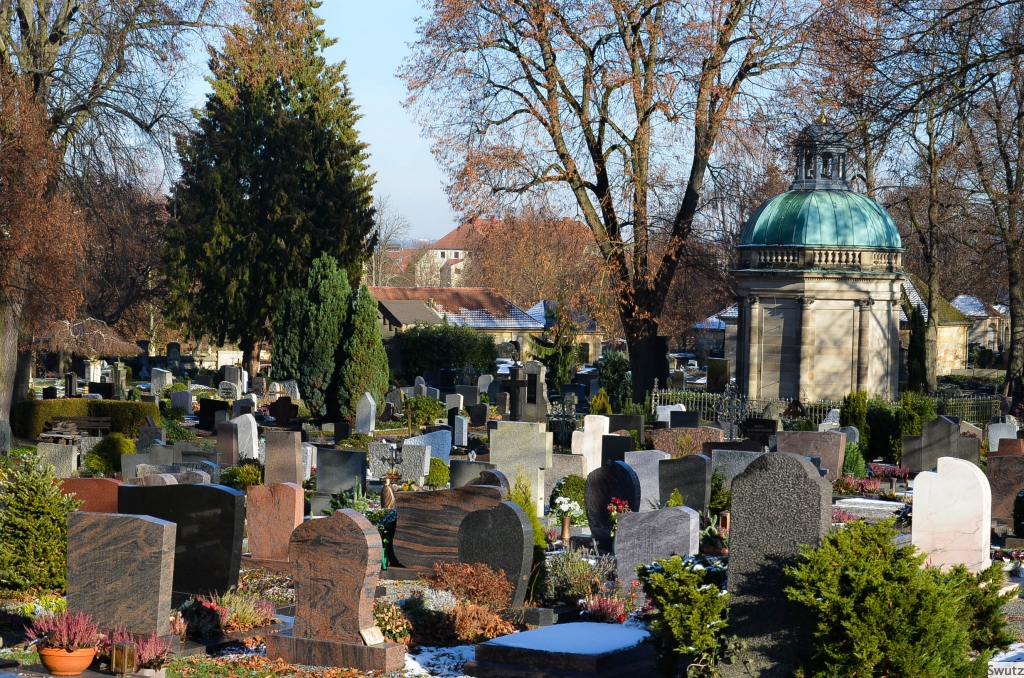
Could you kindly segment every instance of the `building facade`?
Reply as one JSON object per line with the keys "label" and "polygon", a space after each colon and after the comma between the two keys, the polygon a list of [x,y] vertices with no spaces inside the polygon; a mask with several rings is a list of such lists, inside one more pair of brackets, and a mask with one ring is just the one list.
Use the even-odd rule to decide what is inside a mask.
{"label": "building facade", "polygon": [[748,396],[811,400],[840,398],[855,390],[893,397],[898,391],[900,337],[899,333],[903,275],[901,238],[891,217],[877,202],[852,190],[847,180],[847,148],[842,131],[822,120],[803,129],[796,142],[796,175],[788,191],[762,204],[742,229],[738,269],[734,271],[738,287],[736,302],[736,384]]}

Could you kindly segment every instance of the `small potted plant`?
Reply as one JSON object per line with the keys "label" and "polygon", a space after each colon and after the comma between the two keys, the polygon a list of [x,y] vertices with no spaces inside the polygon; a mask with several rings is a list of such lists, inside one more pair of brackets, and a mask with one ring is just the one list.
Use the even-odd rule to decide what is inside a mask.
{"label": "small potted plant", "polygon": [[703,554],[715,556],[723,556],[728,555],[728,532],[727,528],[719,524],[719,516],[716,514],[712,514],[708,517],[706,527],[700,531],[699,551]]}
{"label": "small potted plant", "polygon": [[555,515],[561,519],[561,540],[564,546],[568,546],[571,536],[570,526],[572,519],[580,517],[583,512],[578,502],[567,497],[560,496],[555,499],[555,504],[554,511]]}
{"label": "small potted plant", "polygon": [[34,620],[27,630],[28,637],[36,644],[41,663],[51,675],[66,676],[80,675],[91,663],[95,657],[100,636],[98,626],[91,616],[81,612],[74,614],[62,612],[58,614],[42,616]]}
{"label": "small potted plant", "polygon": [[138,648],[138,668],[137,675],[155,678],[166,678],[166,665],[171,646],[169,639],[159,637],[154,633],[147,638],[143,636],[135,638]]}

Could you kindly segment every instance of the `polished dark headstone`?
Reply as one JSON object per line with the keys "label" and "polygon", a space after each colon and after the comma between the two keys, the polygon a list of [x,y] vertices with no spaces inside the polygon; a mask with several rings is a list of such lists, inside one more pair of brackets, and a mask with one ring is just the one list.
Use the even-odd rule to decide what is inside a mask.
{"label": "polished dark headstone", "polygon": [[366,487],[367,453],[359,450],[341,450],[325,447],[317,446],[317,489],[312,501],[313,507],[313,515],[320,516],[322,509],[329,506],[331,496],[354,489],[358,483],[364,492]]}
{"label": "polished dark headstone", "polygon": [[487,424],[489,413],[489,405],[485,403],[470,405],[467,409],[470,419],[470,425],[474,427],[481,427]]}
{"label": "polished dark headstone", "polygon": [[674,490],[678,489],[684,498],[684,505],[700,512],[706,511],[710,499],[713,470],[711,458],[700,453],[675,459],[668,459],[659,461],[659,481],[661,506],[666,505]]}
{"label": "polished dark headstone", "polygon": [[176,524],[176,539],[173,586],[174,604],[178,604],[191,595],[204,595],[224,592],[237,585],[242,552],[242,542],[245,517],[245,494],[223,486],[195,484],[147,487],[123,485],[118,490],[118,506],[120,514],[147,515]]}
{"label": "polished dark headstone", "polygon": [[287,426],[293,419],[297,418],[299,409],[298,404],[294,404],[289,396],[282,396],[267,406],[268,414],[276,419],[275,421],[278,426]]}
{"label": "polished dark headstone", "polygon": [[676,411],[670,411],[670,428],[696,428],[700,426],[700,412],[696,411]]}
{"label": "polished dark headstone", "polygon": [[625,500],[633,512],[640,512],[641,492],[639,479],[634,470],[623,462],[614,461],[593,471],[587,477],[585,487],[585,499],[587,516],[592,535],[599,539],[607,539],[611,537],[612,524],[607,508],[613,498]]}
{"label": "polished dark headstone", "polygon": [[426,572],[431,571],[435,562],[459,562],[459,528],[464,518],[471,512],[494,507],[506,499],[506,495],[500,487],[488,486],[466,486],[460,488],[427,492],[396,492],[397,519],[393,544],[393,552],[400,565],[411,570]]}
{"label": "polished dark headstone", "polygon": [[206,431],[216,431],[215,412],[220,411],[230,411],[231,405],[226,401],[204,398],[199,400],[199,406],[197,428]]}
{"label": "polished dark headstone", "polygon": [[645,436],[645,419],[643,415],[633,415],[614,414],[608,415],[609,421],[609,431],[613,432],[622,430],[631,431],[637,430],[639,434],[639,440],[644,440]]}
{"label": "polished dark headstone", "polygon": [[68,514],[67,605],[70,613],[84,612],[92,616],[104,631],[123,625],[134,634],[165,636],[169,634],[175,545],[175,524],[147,516],[82,512],[77,511]]}
{"label": "polished dark headstone", "polygon": [[459,561],[470,564],[483,563],[498,571],[503,571],[507,579],[515,587],[511,605],[518,606],[524,602],[533,560],[533,532],[529,518],[521,507],[509,501],[505,501],[492,508],[471,512],[462,521],[458,531]]}
{"label": "polished dark headstone", "polygon": [[481,485],[501,488],[506,496],[509,494],[511,485],[507,477],[500,471],[496,469],[484,470],[475,478],[466,483],[466,486],[472,486]]}
{"label": "polished dark headstone", "polygon": [[610,435],[604,435],[602,438],[602,465],[606,465],[614,461],[625,461],[625,453],[630,452],[634,450],[634,442],[632,436]]}
{"label": "polished dark headstone", "polygon": [[452,459],[450,462],[450,485],[452,488],[461,487],[469,484],[474,480],[483,472],[496,468],[495,465],[487,462]]}

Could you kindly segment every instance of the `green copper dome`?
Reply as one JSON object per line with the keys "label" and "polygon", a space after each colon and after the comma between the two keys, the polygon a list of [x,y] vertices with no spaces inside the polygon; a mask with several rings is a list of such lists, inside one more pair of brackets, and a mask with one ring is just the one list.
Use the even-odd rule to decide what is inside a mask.
{"label": "green copper dome", "polygon": [[901,239],[895,224],[889,214],[877,203],[865,195],[851,191],[834,190],[792,190],[779,195],[763,204],[745,225],[741,237],[740,246],[846,247],[862,249],[902,249]]}

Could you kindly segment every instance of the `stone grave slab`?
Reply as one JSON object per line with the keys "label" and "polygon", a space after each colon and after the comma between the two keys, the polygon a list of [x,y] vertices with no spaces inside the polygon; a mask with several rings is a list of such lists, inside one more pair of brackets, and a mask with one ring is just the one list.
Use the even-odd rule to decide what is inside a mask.
{"label": "stone grave slab", "polygon": [[810,646],[813,621],[803,607],[789,600],[783,590],[788,583],[782,568],[795,562],[802,546],[818,547],[831,526],[832,487],[803,456],[780,452],[762,454],[732,481],[732,494],[728,589],[730,596],[730,632],[747,642],[752,671],[772,669],[771,675],[789,675],[797,669],[797,651]]}
{"label": "stone grave slab", "polygon": [[970,571],[978,573],[991,565],[990,548],[992,497],[988,481],[978,466],[968,461],[949,457],[940,457],[937,464],[937,472],[923,472],[917,475],[914,482],[914,513],[912,525],[912,544],[928,555],[932,565],[947,570],[958,564],[964,564]]}
{"label": "stone grave slab", "polygon": [[999,446],[989,452],[989,457],[998,456],[1008,456],[1020,454],[1024,454],[1024,439],[1008,438],[1004,438],[999,441]]}
{"label": "stone grave slab", "polygon": [[469,443],[468,442],[469,419],[461,416],[456,416],[454,419],[454,445],[461,447],[467,447]]}
{"label": "stone grave slab", "polygon": [[585,479],[588,474],[586,470],[586,460],[582,455],[572,454],[552,453],[552,464],[550,468],[545,469],[544,479],[545,483],[544,490],[545,501],[549,501],[554,488],[560,480],[569,475],[576,475]]}
{"label": "stone grave slab", "polygon": [[449,463],[453,439],[451,432],[445,429],[407,438],[403,442],[403,450],[405,445],[419,445],[429,447],[431,456],[441,459],[447,464]]}
{"label": "stone grave slab", "polygon": [[463,487],[476,478],[483,472],[494,469],[494,465],[487,462],[475,461],[471,461],[452,459],[450,466],[450,485],[452,488]]}
{"label": "stone grave slab", "polygon": [[492,469],[484,471],[476,478],[468,482],[465,486],[483,486],[496,487],[502,490],[503,495],[507,497],[511,489],[511,485],[507,477],[501,472],[495,469]]}
{"label": "stone grave slab", "polygon": [[474,659],[465,663],[463,673],[480,678],[620,678],[659,678],[660,674],[654,669],[654,650],[652,644],[644,642],[648,636],[648,631],[619,625],[584,622],[554,625],[501,637],[476,645]]}
{"label": "stone grave slab", "polygon": [[284,483],[294,483],[300,485],[303,481],[303,471],[301,432],[296,431],[266,431],[266,444],[264,478],[265,484]]}
{"label": "stone grave slab", "polygon": [[613,461],[625,461],[626,452],[634,451],[634,442],[631,436],[617,435],[613,434],[602,437],[602,467]]}
{"label": "stone grave slab", "polygon": [[675,411],[670,413],[669,424],[670,428],[696,428],[700,427],[700,412],[696,411],[689,412],[683,411]]}
{"label": "stone grave slab", "polygon": [[254,395],[249,395],[236,400],[232,404],[232,417],[236,418],[246,413],[255,415],[258,407],[258,398]]}
{"label": "stone grave slab", "polygon": [[215,592],[221,593],[237,585],[241,560],[243,529],[245,517],[245,494],[224,486],[204,485],[172,485],[157,487],[144,487],[123,485],[119,488],[118,505],[120,514],[145,515],[175,523],[176,529],[172,604],[178,605],[191,595],[205,595]]}
{"label": "stone grave slab", "polygon": [[286,426],[294,419],[298,417],[298,404],[294,403],[290,397],[286,396],[281,396],[267,406],[268,414],[274,418],[278,426]]}
{"label": "stone grave slab", "polygon": [[714,449],[711,456],[713,472],[718,471],[722,473],[725,479],[726,486],[730,487],[733,480],[745,470],[752,462],[765,454],[764,452],[750,452],[739,450],[724,450]]}
{"label": "stone grave slab", "polygon": [[445,398],[445,410],[447,411],[453,409],[461,410],[463,407],[463,396],[458,393],[447,394]]}
{"label": "stone grave slab", "polygon": [[709,426],[701,426],[696,428],[673,428],[652,430],[651,435],[654,448],[664,451],[675,457],[684,456],[701,452],[703,444],[709,442],[719,442],[723,440],[723,430]]}
{"label": "stone grave slab", "polygon": [[316,446],[310,443],[302,442],[302,452],[303,474],[304,482],[310,480],[312,471],[317,465],[317,450]]}
{"label": "stone grave slab", "polygon": [[150,394],[159,395],[173,384],[173,376],[170,371],[159,368],[152,368],[150,376]]}
{"label": "stone grave slab", "polygon": [[491,508],[474,511],[465,516],[458,529],[458,561],[469,564],[483,563],[497,571],[501,570],[514,589],[511,605],[523,606],[533,562],[533,532],[529,518],[520,506],[508,501],[504,501]]}
{"label": "stone grave slab", "polygon": [[546,497],[542,496],[545,487],[544,472],[552,463],[553,434],[547,431],[547,425],[542,423],[499,421],[490,436],[490,462],[510,479],[514,479],[518,473],[522,472],[530,483],[532,496],[537,505],[538,515],[542,515]]}
{"label": "stone grave slab", "polygon": [[659,494],[662,507],[666,505],[674,490],[678,489],[684,499],[684,504],[700,513],[707,509],[711,499],[711,484],[713,472],[711,459],[705,455],[695,454],[675,459],[664,459],[659,462]]}
{"label": "stone grave slab", "polygon": [[375,430],[377,405],[375,400],[370,392],[364,392],[357,403],[356,412],[356,432],[366,434],[372,433]]}
{"label": "stone grave slab", "polygon": [[465,385],[456,385],[456,393],[462,396],[463,400],[463,407],[469,407],[475,405],[479,402],[479,394],[480,390],[477,386]]}
{"label": "stone grave slab", "polygon": [[[991,516],[994,521],[1007,525],[1013,525],[1013,505],[1015,497],[1024,487],[1024,454],[989,456],[986,467],[986,476],[989,483],[992,500]],[[1004,438],[1002,445],[1006,442]]]}
{"label": "stone grave slab", "polygon": [[247,489],[247,527],[250,556],[243,558],[243,565],[268,569],[280,572],[289,572],[288,552],[291,534],[303,522],[304,506],[304,491],[300,485],[288,482],[252,486]]}
{"label": "stone grave slab", "polygon": [[837,432],[846,434],[846,439],[847,443],[860,443],[860,431],[854,426],[847,426],[845,427],[840,427],[837,429],[833,429]]}
{"label": "stone grave slab", "polygon": [[617,566],[617,576],[626,588],[637,578],[636,567],[641,564],[648,564],[657,559],[668,558],[674,555],[685,557],[696,555],[699,549],[700,517],[698,512],[688,507],[673,507],[638,513],[628,513],[620,516],[614,538],[614,549]]}
{"label": "stone grave slab", "polygon": [[687,410],[683,404],[675,404],[673,405],[660,405],[656,407],[657,420],[663,422],[671,424],[671,412],[675,411],[684,412]]}
{"label": "stone grave slab", "polygon": [[331,496],[354,489],[358,483],[365,492],[366,464],[366,453],[358,450],[341,450],[323,447],[317,447],[317,489],[311,500],[312,516],[320,516],[322,510],[329,507]]}
{"label": "stone grave slab", "polygon": [[298,383],[296,380],[286,380],[279,383],[284,394],[290,398],[292,402],[300,402],[302,399]]}
{"label": "stone grave slab", "polygon": [[768,445],[768,438],[775,435],[781,430],[781,424],[779,420],[753,417],[749,417],[741,423],[741,430],[744,437],[748,439],[756,440],[763,445]]}
{"label": "stone grave slab", "polygon": [[809,432],[781,431],[776,434],[777,452],[788,452],[808,457],[817,457],[821,459],[821,467],[828,470],[826,477],[830,482],[841,476],[845,455],[846,435],[835,430],[823,432]]}
{"label": "stone grave slab", "polygon": [[216,450],[219,456],[222,468],[236,466],[240,458],[239,443],[239,433],[237,423],[232,421],[224,421],[217,424],[217,442]]}
{"label": "stone grave slab", "polygon": [[631,415],[613,414],[608,416],[610,430],[614,432],[622,430],[631,431],[637,430],[639,435],[639,440],[644,440],[645,436],[645,418],[641,415]]}
{"label": "stone grave slab", "polygon": [[258,426],[254,416],[251,414],[243,414],[230,421],[237,425],[238,437],[238,459],[258,459],[259,441]]}
{"label": "stone grave slab", "polygon": [[199,401],[198,422],[197,427],[202,430],[207,431],[216,431],[215,413],[221,411],[230,411],[230,404],[224,401],[213,399],[207,399],[201,398]]}
{"label": "stone grave slab", "polygon": [[193,412],[193,394],[189,391],[175,391],[170,394],[170,400],[172,408],[179,408],[184,409],[187,415],[191,415]]}
{"label": "stone grave slab", "polygon": [[499,504],[507,498],[501,488],[489,486],[465,486],[459,488],[426,492],[396,492],[397,519],[393,547],[394,554],[400,565],[408,570],[425,573],[431,570],[435,562],[459,562],[459,528],[464,518],[471,512],[491,508]]}
{"label": "stone grave slab", "polygon": [[381,636],[374,624],[373,609],[374,597],[383,549],[379,533],[365,517],[350,509],[343,509],[324,519],[307,521],[292,532],[289,553],[292,575],[295,585],[295,622],[292,630],[266,636],[267,657],[293,664],[354,668],[361,671],[394,672],[404,667],[406,646],[388,642],[367,645],[366,637]]}
{"label": "stone grave slab", "polygon": [[126,481],[137,477],[136,471],[136,467],[142,464],[148,464],[152,463],[151,455],[147,454],[125,454],[121,455],[122,478]]}
{"label": "stone grave slab", "polygon": [[104,631],[123,625],[134,634],[165,636],[169,635],[176,538],[174,523],[144,515],[132,515],[75,511],[68,515],[67,606],[70,613],[83,612],[92,616]]}
{"label": "stone grave slab", "polygon": [[573,431],[571,446],[573,454],[582,456],[586,462],[586,475],[601,466],[601,461],[603,445],[603,437],[611,432],[609,417],[601,415],[586,415],[584,419],[584,429],[580,431]]}
{"label": "stone grave slab", "polygon": [[73,494],[75,499],[85,502],[78,508],[79,512],[117,513],[118,505],[117,500],[118,488],[122,483],[116,479],[104,478],[68,478],[61,481],[63,495]]}
{"label": "stone grave slab", "polygon": [[640,483],[641,491],[640,512],[654,511],[661,501],[659,480],[660,462],[671,458],[670,454],[657,450],[643,450],[639,451],[626,451],[624,457],[625,463],[631,467],[637,475]]}
{"label": "stone grave slab", "polygon": [[526,388],[519,390],[523,397],[520,407],[521,422],[539,422],[546,423],[549,410],[549,402],[546,379],[546,367],[538,361],[527,361],[523,368],[523,375],[527,383]]}
{"label": "stone grave slab", "polygon": [[613,497],[626,501],[633,512],[639,512],[641,490],[639,480],[635,472],[623,462],[615,461],[592,472],[587,477],[585,488],[585,501],[588,521],[592,535],[599,540],[610,540],[612,527],[607,507]]}
{"label": "stone grave slab", "polygon": [[368,444],[368,476],[380,479],[385,474],[391,470],[391,462],[395,447],[392,443],[380,442],[372,442]]}
{"label": "stone grave slab", "polygon": [[818,426],[818,431],[821,432],[841,427],[840,421],[841,413],[840,409],[831,409],[823,420]]}
{"label": "stone grave slab", "polygon": [[76,446],[39,442],[36,447],[40,464],[52,466],[56,478],[71,478],[78,469],[79,451]]}
{"label": "stone grave slab", "polygon": [[184,469],[201,472],[207,475],[210,483],[216,484],[220,484],[220,469],[218,465],[212,462],[206,461],[183,461],[175,464],[174,466]]}
{"label": "stone grave slab", "polygon": [[999,441],[1003,439],[1015,439],[1017,435],[1017,428],[1014,424],[1000,423],[992,423],[988,425],[988,432],[989,450],[992,451],[998,449]]}
{"label": "stone grave slab", "polygon": [[478,404],[470,405],[467,409],[470,419],[470,425],[473,427],[482,427],[486,425],[489,414],[489,405],[485,403],[480,403]]}

